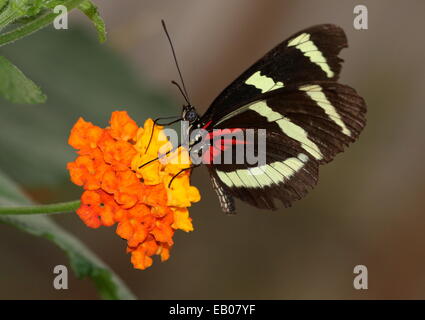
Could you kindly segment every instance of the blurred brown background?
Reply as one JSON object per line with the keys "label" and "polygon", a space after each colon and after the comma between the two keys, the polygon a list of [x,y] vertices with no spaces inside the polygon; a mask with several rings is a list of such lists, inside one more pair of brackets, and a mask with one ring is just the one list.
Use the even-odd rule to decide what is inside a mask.
{"label": "blurred brown background", "polygon": [[[167,21],[192,100],[202,113],[217,94],[231,81],[269,49],[295,32],[314,24],[334,23],[343,27],[349,39],[349,48],[341,52],[345,62],[340,81],[354,87],[368,102],[368,124],[360,139],[332,163],[321,168],[319,185],[306,197],[292,208],[275,212],[263,212],[238,202],[238,216],[225,216],[221,212],[205,168],[194,171],[193,182],[201,191],[203,200],[190,209],[196,231],[189,234],[177,232],[170,260],[164,264],[156,261],[152,267],[144,271],[133,269],[125,252],[124,244],[114,233],[113,228],[87,229],[74,214],[54,218],[80,238],[117,272],[140,299],[228,299],[348,299],[425,298],[425,169],[424,165],[425,73],[424,54],[425,2],[420,0],[400,1],[324,1],[184,0],[176,1],[138,0],[105,1],[97,0],[109,31],[109,41],[100,49],[125,61],[134,75],[134,82],[158,92],[165,92],[177,115],[183,101],[169,81],[177,77],[171,54],[160,24],[161,17]],[[2,126],[3,144],[31,139],[32,132],[22,120],[29,108],[37,108],[40,121],[49,115],[70,114],[63,126],[44,127],[39,139],[32,142],[40,147],[48,140],[57,141],[52,152],[60,155],[50,167],[30,158],[38,156],[25,151],[2,153],[2,169],[18,182],[37,200],[44,203],[75,199],[81,192],[68,181],[65,163],[74,157],[65,140],[78,114],[103,126],[114,108],[125,107],[133,117],[158,116],[153,112],[141,114],[136,99],[131,101],[123,88],[115,98],[106,99],[104,95],[114,96],[114,90],[96,86],[84,100],[74,96],[72,85],[61,86],[60,74],[75,86],[86,74],[73,76],[63,71],[76,60],[61,57],[40,67],[39,58],[60,48],[53,35],[61,31],[63,40],[75,28],[92,42],[77,60],[88,61],[86,71],[102,82],[102,73],[96,69],[97,56],[89,50],[98,50],[93,29],[80,13],[72,13],[70,31],[45,30],[44,44],[35,44],[38,34],[21,41],[33,44],[35,49],[29,52],[10,51],[21,63],[33,59],[26,66],[26,73],[38,82],[57,77],[55,90],[47,92],[54,102],[55,93],[76,106],[58,104],[45,110],[43,106],[10,106],[6,113],[16,115],[7,119],[10,126],[19,127],[22,134],[10,134],[8,127]],[[89,280],[78,280],[71,276],[68,291],[55,291],[52,285],[54,265],[68,263],[63,253],[49,242],[20,232],[8,226],[0,225],[0,298],[7,299],[96,299],[97,295]],[[353,29],[353,7],[363,3],[369,8],[369,30],[359,31]],[[369,290],[353,290],[353,268],[361,263],[369,269]],[[27,120],[35,126],[41,127],[36,118]],[[42,68],[46,78],[34,76]],[[30,170],[41,177],[30,180]],[[16,168],[11,162],[28,161]],[[116,86],[121,81],[117,69]],[[56,179],[47,179],[57,171]]]}

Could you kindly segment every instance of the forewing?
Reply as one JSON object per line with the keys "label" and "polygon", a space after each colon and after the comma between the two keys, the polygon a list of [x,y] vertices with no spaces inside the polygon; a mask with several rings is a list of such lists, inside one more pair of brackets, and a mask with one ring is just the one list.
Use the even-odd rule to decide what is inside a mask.
{"label": "forewing", "polygon": [[213,102],[203,117],[206,121],[212,120],[213,122],[230,108],[238,104],[242,101],[248,101],[260,94],[281,88],[291,84],[302,82],[325,80],[337,80],[340,72],[342,59],[337,56],[343,47],[347,47],[347,40],[344,32],[340,27],[330,24],[324,24],[308,28],[293,35],[270,51],[228,86]]}

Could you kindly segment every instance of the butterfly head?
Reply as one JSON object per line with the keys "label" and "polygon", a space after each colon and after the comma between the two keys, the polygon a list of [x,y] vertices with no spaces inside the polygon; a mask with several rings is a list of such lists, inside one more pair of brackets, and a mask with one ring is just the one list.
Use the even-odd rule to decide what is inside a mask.
{"label": "butterfly head", "polygon": [[185,121],[189,122],[189,125],[192,125],[199,120],[199,116],[196,111],[194,107],[191,105],[185,105],[187,106],[183,106],[182,117],[183,121]]}

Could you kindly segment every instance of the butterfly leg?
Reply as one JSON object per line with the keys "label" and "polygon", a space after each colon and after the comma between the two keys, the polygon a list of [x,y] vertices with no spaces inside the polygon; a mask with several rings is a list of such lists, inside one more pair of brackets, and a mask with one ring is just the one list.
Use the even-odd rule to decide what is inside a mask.
{"label": "butterfly leg", "polygon": [[[152,140],[155,126],[158,125],[163,126],[167,126],[175,123],[182,120],[180,116],[173,116],[171,117],[161,117],[154,120],[154,124],[153,125],[151,134],[148,145],[147,146],[145,152],[145,154],[148,150]],[[162,124],[158,123],[158,121],[165,120],[167,119],[176,119],[172,121],[167,123]]]}
{"label": "butterfly leg", "polygon": [[173,176],[168,185],[168,188],[170,188],[172,183],[174,180],[176,178],[182,173],[188,170],[190,170],[199,166],[200,165],[191,165],[190,167],[181,169],[178,173]]}
{"label": "butterfly leg", "polygon": [[218,183],[214,175],[210,173],[213,188],[217,194],[217,195],[219,199],[220,205],[223,212],[229,215],[234,215],[235,213],[236,215],[234,198]]}

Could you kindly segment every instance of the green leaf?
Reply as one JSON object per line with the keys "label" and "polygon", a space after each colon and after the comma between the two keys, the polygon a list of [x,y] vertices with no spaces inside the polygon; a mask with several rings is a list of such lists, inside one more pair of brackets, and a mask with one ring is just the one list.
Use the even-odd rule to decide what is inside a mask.
{"label": "green leaf", "polygon": [[[46,215],[30,216],[13,216],[1,215],[0,222],[6,223],[32,235],[44,238],[54,243],[65,252],[69,260],[70,265],[78,278],[83,278],[88,277],[92,279],[100,295],[104,299],[135,299],[135,297],[118,276],[80,241],[58,225]],[[14,205],[31,204],[31,202],[10,179],[0,172],[0,205]]]}
{"label": "green leaf", "polygon": [[1,11],[0,16],[0,30],[1,30],[9,25],[18,19],[23,16],[22,12],[17,10],[14,8],[9,4],[5,9]]}
{"label": "green leaf", "polygon": [[11,0],[10,2],[9,0],[9,5],[17,11],[21,13],[21,15],[30,16],[31,16],[35,15],[39,13],[43,5],[44,0]]}
{"label": "green leaf", "polygon": [[106,39],[106,29],[105,24],[99,13],[97,7],[91,2],[93,1],[86,0],[81,3],[78,7],[93,23],[98,32],[98,37],[100,42],[102,43],[107,40]]}
{"label": "green leaf", "polygon": [[3,7],[8,3],[8,0],[0,0],[0,10],[4,8]]}
{"label": "green leaf", "polygon": [[[23,25],[19,27],[13,29],[7,32],[0,34],[0,47],[10,43],[23,38],[49,25],[60,13],[55,13],[50,10],[43,10],[40,7],[39,10],[35,10],[32,12],[32,16],[38,16],[34,19],[29,19],[29,21]],[[17,21],[24,16],[18,11],[8,6],[4,11],[3,9],[2,15],[9,8],[11,8],[10,12],[7,15],[5,14],[2,19],[0,19],[0,29],[13,21]],[[63,0],[62,4],[67,7],[68,11],[70,11],[79,5],[79,4],[85,0]],[[42,3],[47,7],[52,4],[49,0],[48,3]],[[42,14],[38,14],[42,12]]]}
{"label": "green leaf", "polygon": [[[39,14],[42,9],[44,0],[10,0],[4,10],[1,11],[0,16],[0,30],[6,27],[10,24],[15,22],[24,17],[29,17],[34,16]],[[5,1],[0,1],[0,9],[5,5]]]}
{"label": "green leaf", "polygon": [[46,101],[46,97],[38,86],[34,84],[34,82],[27,78],[20,70],[4,57],[0,56],[0,93],[3,97],[12,102],[17,103],[26,103],[30,104],[39,103],[43,103]]}

